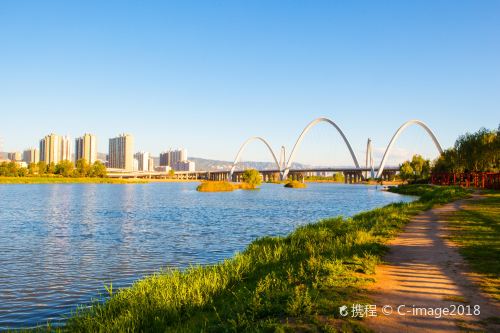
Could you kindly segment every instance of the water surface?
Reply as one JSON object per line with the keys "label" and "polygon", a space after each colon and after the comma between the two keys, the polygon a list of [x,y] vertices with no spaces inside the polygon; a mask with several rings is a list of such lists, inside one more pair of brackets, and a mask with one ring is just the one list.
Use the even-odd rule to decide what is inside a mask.
{"label": "water surface", "polygon": [[63,319],[79,304],[88,304],[92,298],[105,293],[104,286],[112,281],[114,288],[130,285],[133,281],[166,267],[185,267],[191,264],[214,263],[244,249],[255,238],[266,235],[285,235],[299,225],[338,215],[350,216],[356,213],[398,201],[409,201],[414,198],[381,191],[372,186],[328,184],[309,184],[308,189],[286,189],[281,185],[263,185],[261,190],[218,193],[200,193],[195,190],[197,183],[152,183],[148,184],[72,184],[0,185],[0,329],[29,327],[49,321],[57,322]]}

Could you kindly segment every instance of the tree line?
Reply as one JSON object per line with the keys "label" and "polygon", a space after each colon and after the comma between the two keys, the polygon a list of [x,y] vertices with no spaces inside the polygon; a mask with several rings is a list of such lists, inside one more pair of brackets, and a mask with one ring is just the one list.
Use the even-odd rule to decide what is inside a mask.
{"label": "tree line", "polygon": [[474,172],[500,172],[500,126],[495,130],[490,130],[483,128],[473,133],[467,133],[459,137],[452,148],[445,150],[437,159],[432,162],[419,155],[414,155],[412,159],[401,164],[399,177],[403,180],[415,182],[428,180],[432,173],[451,173]]}
{"label": "tree line", "polygon": [[21,167],[17,162],[4,162],[0,163],[0,176],[14,177],[37,176],[53,176],[55,175],[65,177],[97,177],[102,178],[107,176],[107,171],[105,166],[102,162],[97,161],[90,165],[85,159],[80,159],[74,164],[70,161],[66,160],[58,162],[57,164],[53,163],[48,164],[42,161],[35,163],[31,163],[26,167]]}

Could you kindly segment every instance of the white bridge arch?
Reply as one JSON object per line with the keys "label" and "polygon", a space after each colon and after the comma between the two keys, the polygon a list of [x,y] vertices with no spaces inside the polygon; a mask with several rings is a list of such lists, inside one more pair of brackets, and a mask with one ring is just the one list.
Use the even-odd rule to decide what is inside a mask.
{"label": "white bridge arch", "polygon": [[[282,168],[273,150],[269,144],[265,139],[261,137],[255,136],[256,137],[251,137],[246,140],[241,146],[236,156],[229,174],[229,180],[231,180],[235,169],[245,148],[250,142],[255,141],[260,141],[266,145],[272,156],[280,172]],[[284,147],[282,147],[283,155],[284,153]]]}
{"label": "white bridge arch", "polygon": [[[229,174],[229,179],[231,180],[236,167],[245,148],[251,141],[260,141],[266,145],[273,158],[282,179],[286,179],[292,164],[293,164],[296,152],[305,136],[313,127],[322,122],[327,122],[335,128],[341,136],[350,152],[352,158],[356,169],[360,169],[358,160],[348,140],[338,125],[333,121],[325,117],[321,117],[315,119],[308,124],[303,130],[296,141],[288,159],[285,158],[285,146],[281,147],[280,157],[279,162],[276,155],[268,142],[264,138],[256,136],[248,139],[242,144],[235,158]],[[408,127],[415,124],[420,126],[426,131],[433,141],[439,153],[443,152],[442,148],[436,137],[430,128],[423,122],[419,120],[409,120],[400,126],[391,139],[385,151],[377,172],[376,178],[381,178],[388,158],[394,144],[402,132]],[[371,175],[373,178],[374,170],[373,165],[374,165],[371,140],[368,138],[365,164],[371,168]]]}
{"label": "white bridge arch", "polygon": [[442,148],[440,144],[431,129],[423,122],[419,120],[409,120],[399,127],[399,128],[395,133],[392,138],[385,151],[377,173],[377,179],[381,176],[384,170],[387,159],[390,153],[395,142],[403,131],[408,127],[414,124],[418,125],[424,129],[429,135],[433,141],[436,147],[440,154],[443,152]]}
{"label": "white bridge arch", "polygon": [[338,125],[333,121],[325,117],[320,117],[310,122],[304,129],[298,138],[290,154],[290,156],[284,170],[281,178],[286,179],[290,168],[294,160],[295,155],[296,151],[299,147],[303,139],[310,129],[322,122],[326,122],[332,125],[339,133],[342,137],[348,148],[354,162],[356,168],[359,168],[359,164],[355,154],[349,142],[344,134]]}

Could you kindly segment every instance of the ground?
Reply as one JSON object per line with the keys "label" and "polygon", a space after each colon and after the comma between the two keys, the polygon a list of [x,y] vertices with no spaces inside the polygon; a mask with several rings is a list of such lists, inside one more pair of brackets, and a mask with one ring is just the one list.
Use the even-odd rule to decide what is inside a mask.
{"label": "ground", "polygon": [[[401,234],[389,243],[389,251],[385,259],[385,264],[378,266],[375,277],[377,282],[371,288],[370,295],[379,310],[378,317],[371,317],[365,322],[367,326],[377,332],[422,332],[426,331],[439,332],[472,331],[500,331],[500,306],[495,296],[498,291],[498,270],[485,274],[479,270],[485,266],[492,267],[483,263],[493,260],[498,266],[498,258],[490,258],[498,249],[498,235],[493,234],[493,246],[489,255],[465,247],[470,244],[489,240],[482,234],[474,241],[464,236],[479,228],[470,226],[481,223],[482,233],[488,228],[492,229],[489,233],[498,231],[498,215],[492,215],[491,209],[499,209],[491,206],[491,201],[483,200],[476,194],[473,198],[454,202],[422,213],[414,217]],[[470,306],[472,313],[478,304],[481,313],[477,316],[444,316],[440,318],[427,315],[397,315],[397,307],[401,305],[406,305],[405,310],[412,310],[413,306],[431,308],[460,308]],[[392,315],[384,315],[380,312],[384,306],[391,306],[393,311]],[[465,261],[460,252],[469,253],[469,262]],[[475,212],[472,219],[470,211]],[[464,238],[470,242],[464,244]],[[477,207],[487,207],[482,210]]]}

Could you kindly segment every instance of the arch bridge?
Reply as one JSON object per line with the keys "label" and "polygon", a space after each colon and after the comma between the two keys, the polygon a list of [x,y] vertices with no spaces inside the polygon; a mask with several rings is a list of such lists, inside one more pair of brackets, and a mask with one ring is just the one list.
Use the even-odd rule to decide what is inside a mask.
{"label": "arch bridge", "polygon": [[[372,146],[372,141],[368,139],[366,150],[365,168],[361,167],[349,141],[339,126],[331,119],[324,117],[319,117],[310,122],[302,131],[295,143],[287,160],[284,145],[281,149],[279,161],[270,144],[262,137],[257,136],[249,138],[243,143],[238,151],[231,168],[228,172],[222,171],[219,173],[212,173],[214,177],[226,180],[239,181],[241,176],[242,171],[236,171],[236,167],[240,160],[242,154],[249,143],[256,141],[263,143],[269,151],[276,165],[276,170],[260,170],[265,180],[271,174],[273,179],[277,177],[281,180],[285,179],[290,175],[294,177],[293,175],[317,172],[343,172],[347,179],[353,179],[356,181],[368,178],[368,172],[371,178],[385,178],[392,177],[399,168],[393,168],[386,167],[386,163],[391,153],[393,146],[401,134],[407,128],[413,125],[417,125],[425,130],[432,140],[440,155],[443,151],[442,148],[435,135],[429,127],[423,122],[419,120],[411,120],[407,121],[400,126],[394,134],[386,148],[379,166],[375,168],[373,159]],[[291,168],[301,144],[307,133],[319,123],[326,123],[332,126],[336,130],[343,140],[351,156],[354,166],[351,168],[322,168],[306,170],[292,170]]]}

